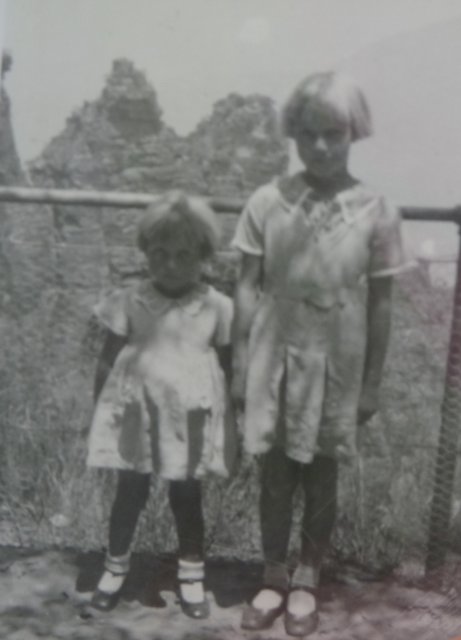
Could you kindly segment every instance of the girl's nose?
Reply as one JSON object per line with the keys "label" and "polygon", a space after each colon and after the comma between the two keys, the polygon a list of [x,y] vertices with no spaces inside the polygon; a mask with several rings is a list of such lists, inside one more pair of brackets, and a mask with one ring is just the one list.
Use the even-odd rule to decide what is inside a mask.
{"label": "girl's nose", "polygon": [[177,267],[177,261],[175,257],[171,256],[166,261],[166,267],[170,270],[175,270]]}
{"label": "girl's nose", "polygon": [[328,148],[324,137],[318,136],[315,140],[314,144],[314,148],[319,151],[326,151]]}

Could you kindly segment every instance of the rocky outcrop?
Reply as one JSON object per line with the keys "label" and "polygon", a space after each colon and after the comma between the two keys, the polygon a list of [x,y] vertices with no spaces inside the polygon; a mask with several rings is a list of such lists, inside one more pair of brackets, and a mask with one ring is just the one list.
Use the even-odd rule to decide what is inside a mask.
{"label": "rocky outcrop", "polygon": [[216,103],[211,116],[201,121],[194,132],[187,139],[187,158],[188,170],[185,175],[194,176],[194,182],[191,186],[202,192],[205,185],[206,192],[218,195],[232,196],[236,195],[245,196],[272,177],[283,172],[287,164],[287,148],[280,135],[272,101],[265,96],[253,95],[245,98],[237,94],[232,94]]}
{"label": "rocky outcrop", "polygon": [[[164,122],[155,91],[142,73],[128,60],[116,60],[100,96],[95,102],[86,103],[69,117],[63,131],[50,142],[39,158],[29,165],[29,174],[34,185],[61,188],[87,188],[157,193],[170,188],[183,188],[189,192],[206,195],[246,197],[258,186],[285,171],[288,161],[287,143],[278,131],[277,116],[272,101],[264,96],[256,95],[245,97],[233,94],[216,103],[210,116],[203,119],[189,136],[181,137]],[[54,207],[52,233],[61,244],[62,252],[68,255],[79,245],[85,258],[77,270],[78,257],[73,258],[60,277],[72,287],[84,276],[87,286],[112,282],[139,270],[141,257],[133,248],[138,212],[64,207]],[[213,272],[230,283],[229,262],[220,255],[215,262]],[[236,216],[221,217],[223,232],[223,245],[227,244]],[[104,253],[105,258],[103,266],[100,258]]]}
{"label": "rocky outcrop", "polygon": [[155,91],[142,73],[128,60],[116,60],[101,95],[95,102],[85,104],[68,118],[64,131],[52,140],[43,153],[30,167],[30,174],[34,185],[155,192],[174,187],[179,187],[196,193],[234,196],[247,195],[257,186],[285,170],[288,158],[286,144],[278,131],[275,109],[270,99],[263,96],[244,97],[232,94],[216,104],[210,117],[204,119],[190,136],[180,137],[164,123]]}

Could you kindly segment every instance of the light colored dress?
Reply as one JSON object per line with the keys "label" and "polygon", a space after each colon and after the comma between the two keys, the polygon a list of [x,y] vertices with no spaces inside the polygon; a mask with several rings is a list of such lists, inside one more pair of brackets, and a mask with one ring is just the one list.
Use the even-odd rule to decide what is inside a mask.
{"label": "light colored dress", "polygon": [[317,453],[347,460],[356,454],[356,424],[358,403],[361,391],[366,340],[366,284],[369,278],[393,275],[407,267],[402,250],[399,213],[396,208],[358,182],[327,201],[320,200],[299,174],[261,187],[251,197],[239,220],[232,245],[244,253],[263,257],[262,291],[250,332],[244,425],[244,443],[248,452],[254,454],[266,453],[275,443],[284,447],[287,456],[302,463],[309,463]]}
{"label": "light colored dress", "polygon": [[127,337],[127,343],[120,352],[101,392],[96,405],[90,432],[88,462],[90,466],[132,470],[143,473],[157,472],[166,479],[177,480],[193,477],[198,478],[212,472],[224,477],[228,477],[235,449],[234,434],[223,372],[220,368],[215,347],[229,344],[232,315],[232,301],[210,286],[200,284],[185,296],[178,299],[167,298],[155,289],[148,280],[134,286],[113,292],[93,309],[99,321],[113,333]]}

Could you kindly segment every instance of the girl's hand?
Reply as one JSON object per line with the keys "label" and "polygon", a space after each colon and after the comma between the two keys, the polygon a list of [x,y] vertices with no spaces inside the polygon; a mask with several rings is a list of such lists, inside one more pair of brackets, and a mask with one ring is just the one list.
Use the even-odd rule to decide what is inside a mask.
{"label": "girl's hand", "polygon": [[257,465],[258,460],[258,456],[253,455],[245,451],[243,433],[240,431],[239,437],[237,459],[237,468],[239,472],[245,475],[252,472]]}
{"label": "girl's hand", "polygon": [[358,415],[357,419],[358,425],[363,425],[371,419],[378,410],[379,390],[378,386],[364,386],[361,393],[358,408]]}

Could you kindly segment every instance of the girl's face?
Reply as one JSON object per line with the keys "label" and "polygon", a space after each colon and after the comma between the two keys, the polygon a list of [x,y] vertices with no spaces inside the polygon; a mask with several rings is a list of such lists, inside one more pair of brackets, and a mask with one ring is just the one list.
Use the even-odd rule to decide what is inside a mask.
{"label": "girl's face", "polygon": [[305,110],[301,118],[295,140],[298,154],[309,174],[320,180],[327,181],[333,180],[347,172],[348,157],[352,138],[349,124],[344,122],[333,109],[321,104],[311,103]]}
{"label": "girl's face", "polygon": [[152,279],[162,291],[174,295],[178,295],[189,290],[199,281],[201,274],[202,259],[196,242],[191,242],[191,238],[179,233],[175,238],[170,236],[166,239],[153,240],[148,248],[147,255],[149,269]]}

